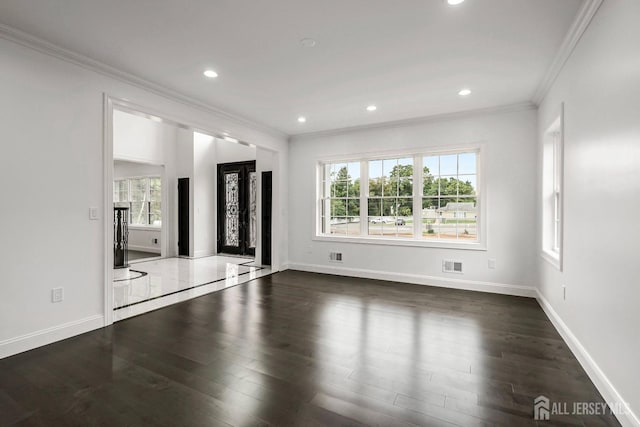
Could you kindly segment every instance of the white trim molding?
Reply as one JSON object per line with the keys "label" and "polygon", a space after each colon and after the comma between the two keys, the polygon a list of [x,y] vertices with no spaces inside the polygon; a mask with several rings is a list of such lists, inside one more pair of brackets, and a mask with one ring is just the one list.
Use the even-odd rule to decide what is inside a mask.
{"label": "white trim molding", "polygon": [[300,141],[319,137],[339,135],[382,128],[394,128],[411,126],[415,126],[427,123],[468,118],[485,115],[500,114],[530,110],[536,110],[538,105],[528,101],[527,102],[484,108],[431,115],[400,120],[375,123],[364,125],[342,128],[301,133],[294,134],[290,136],[289,141]]}
{"label": "white trim molding", "polygon": [[[538,289],[536,289],[536,298],[539,304],[545,313],[577,359],[606,402],[616,402],[621,403],[626,402],[602,370],[591,356],[586,349],[565,323],[559,315]],[[629,407],[627,414],[617,414],[618,421],[625,427],[640,427],[640,420]]]}
{"label": "white trim molding", "polygon": [[2,38],[70,63],[145,90],[173,101],[236,123],[246,127],[278,137],[287,137],[285,133],[268,126],[237,115],[232,114],[179,92],[169,89],[164,86],[136,75],[126,72],[114,67],[57,45],[4,24],[0,24],[0,38]]}
{"label": "white trim molding", "polygon": [[585,0],[577,15],[572,25],[566,35],[554,59],[537,89],[531,101],[536,105],[540,104],[557,78],[579,41],[591,22],[604,0]]}
{"label": "white trim molding", "polygon": [[337,275],[370,279],[390,281],[455,289],[484,292],[507,295],[535,298],[536,294],[536,288],[529,286],[517,285],[448,278],[415,274],[401,273],[395,273],[375,270],[350,268],[335,266],[330,266],[314,264],[296,263],[288,263],[283,270],[287,269],[310,272]]}
{"label": "white trim molding", "polygon": [[94,330],[104,327],[104,315],[94,315],[73,321],[9,339],[0,342],[0,359],[30,350]]}

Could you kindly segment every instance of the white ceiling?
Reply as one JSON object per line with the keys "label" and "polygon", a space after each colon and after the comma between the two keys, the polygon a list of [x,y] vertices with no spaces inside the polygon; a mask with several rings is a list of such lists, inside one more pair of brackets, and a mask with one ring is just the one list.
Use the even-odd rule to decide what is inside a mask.
{"label": "white ceiling", "polygon": [[[342,128],[530,101],[550,66],[583,0],[466,0],[461,6],[451,7],[443,0],[187,0],[3,0],[0,4],[1,23],[161,85],[208,104],[290,134]],[[315,48],[303,48],[298,41],[308,36],[318,41]],[[211,81],[201,74],[206,67],[215,69],[220,77]],[[466,86],[474,92],[467,98],[458,97],[457,91]],[[372,103],[379,107],[373,114],[364,110]],[[308,122],[299,125],[297,116],[306,115]]]}

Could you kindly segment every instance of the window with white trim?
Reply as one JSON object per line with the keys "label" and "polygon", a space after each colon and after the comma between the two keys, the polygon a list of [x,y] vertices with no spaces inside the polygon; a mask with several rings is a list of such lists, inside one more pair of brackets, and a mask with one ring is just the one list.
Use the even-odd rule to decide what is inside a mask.
{"label": "window with white trim", "polygon": [[161,177],[147,176],[114,180],[114,185],[113,202],[129,203],[129,225],[147,225],[160,227],[162,222],[161,207]]}
{"label": "window with white trim", "polygon": [[354,237],[428,242],[432,241],[462,243],[479,243],[479,214],[480,194],[478,185],[479,179],[479,148],[460,151],[390,156],[343,161],[319,162],[318,236],[333,237]]}
{"label": "window with white trim", "polygon": [[542,225],[543,229],[542,244],[542,253],[545,258],[561,270],[562,244],[562,209],[563,187],[562,183],[563,155],[562,112],[554,121],[545,134],[543,144],[542,203],[543,215]]}

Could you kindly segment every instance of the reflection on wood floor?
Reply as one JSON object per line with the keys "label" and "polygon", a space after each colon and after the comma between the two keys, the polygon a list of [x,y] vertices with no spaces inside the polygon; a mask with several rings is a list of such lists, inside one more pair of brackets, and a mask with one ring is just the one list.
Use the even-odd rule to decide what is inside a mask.
{"label": "reflection on wood floor", "polygon": [[[532,400],[540,394],[561,402],[603,401],[600,395],[534,299],[290,271],[285,271],[117,323],[109,327],[0,361],[0,425],[175,425],[240,426],[267,425],[290,426],[426,426],[535,425]],[[612,415],[596,416],[558,416],[551,422],[564,425],[619,425]]]}
{"label": "reflection on wood floor", "polygon": [[271,269],[255,266],[253,259],[248,258],[225,256],[208,256],[194,259],[188,258],[169,258],[140,262],[133,264],[130,271],[133,278],[125,280],[119,279],[114,281],[113,298],[114,320],[120,320],[147,312],[178,302],[237,285],[262,276],[270,274]]}

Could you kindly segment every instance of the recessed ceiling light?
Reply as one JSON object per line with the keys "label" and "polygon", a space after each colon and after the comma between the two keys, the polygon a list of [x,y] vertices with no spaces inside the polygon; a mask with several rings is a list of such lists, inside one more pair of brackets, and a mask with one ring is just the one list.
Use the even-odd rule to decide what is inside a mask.
{"label": "recessed ceiling light", "polygon": [[203,72],[204,75],[209,78],[214,78],[218,77],[218,73],[213,70],[208,69]]}
{"label": "recessed ceiling light", "polygon": [[298,117],[297,121],[300,123],[305,123],[307,119],[305,118],[307,117],[301,116],[299,117]]}
{"label": "recessed ceiling light", "polygon": [[464,2],[464,0],[447,0],[447,2],[448,4],[453,6],[458,5]]}
{"label": "recessed ceiling light", "polygon": [[372,112],[377,110],[377,106],[374,105],[370,105],[366,107],[366,109],[367,111]]}
{"label": "recessed ceiling light", "polygon": [[311,48],[315,47],[317,43],[316,40],[315,40],[311,38],[304,38],[300,40],[300,42],[301,46],[307,48]]}
{"label": "recessed ceiling light", "polygon": [[463,96],[467,96],[471,94],[471,90],[466,88],[465,89],[461,89],[458,93],[458,95]]}

